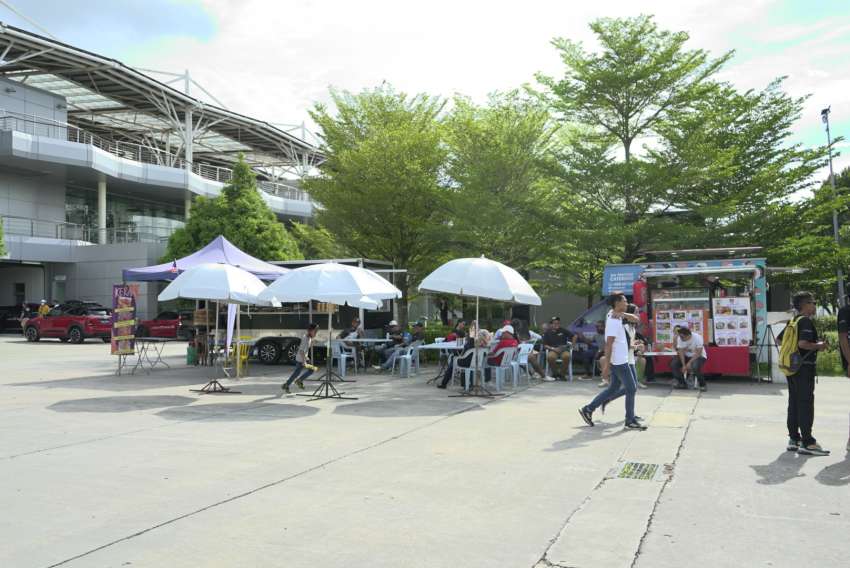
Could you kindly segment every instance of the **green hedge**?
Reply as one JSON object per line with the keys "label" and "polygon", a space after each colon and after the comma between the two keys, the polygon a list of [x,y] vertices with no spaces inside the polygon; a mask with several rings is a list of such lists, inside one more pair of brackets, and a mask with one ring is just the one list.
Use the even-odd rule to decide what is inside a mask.
{"label": "green hedge", "polygon": [[817,365],[817,370],[819,374],[826,375],[842,375],[844,374],[841,362],[838,339],[837,326],[837,320],[836,316],[823,316],[814,318],[813,319],[816,328],[821,339],[828,341],[829,346],[827,350],[818,354]]}

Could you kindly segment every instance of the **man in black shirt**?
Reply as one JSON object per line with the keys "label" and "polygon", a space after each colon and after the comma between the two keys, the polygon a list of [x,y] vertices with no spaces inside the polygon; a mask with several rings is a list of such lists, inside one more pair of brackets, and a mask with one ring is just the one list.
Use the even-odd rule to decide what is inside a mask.
{"label": "man in black shirt", "polygon": [[[844,370],[845,376],[850,377],[850,372],[848,372],[848,361],[850,361],[850,339],[847,334],[850,334],[850,304],[848,304],[838,310],[837,322],[839,342],[842,364]],[[850,452],[850,435],[847,444],[847,451]]]}
{"label": "man in black shirt", "polygon": [[819,340],[817,331],[811,319],[816,310],[815,297],[809,292],[797,292],[792,299],[793,305],[799,316],[797,321],[798,343],[798,350],[802,359],[802,364],[798,372],[787,377],[789,396],[787,418],[787,425],[789,433],[788,451],[796,451],[800,454],[824,456],[829,455],[829,451],[822,448],[811,434],[814,416],[814,396],[817,352],[827,349],[827,343]]}
{"label": "man in black shirt", "polygon": [[[549,328],[543,335],[542,341],[546,354],[549,370],[551,376],[565,380],[570,358],[570,346],[575,334],[570,331],[561,327],[561,322],[559,317],[556,316],[551,318]],[[557,366],[559,361],[561,362],[561,367]]]}

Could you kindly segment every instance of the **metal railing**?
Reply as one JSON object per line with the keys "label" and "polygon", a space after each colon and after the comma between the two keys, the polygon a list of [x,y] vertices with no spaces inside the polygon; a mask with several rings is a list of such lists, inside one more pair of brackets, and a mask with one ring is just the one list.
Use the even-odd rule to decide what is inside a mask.
{"label": "metal railing", "polygon": [[[10,215],[0,215],[4,234],[9,235],[98,243],[101,230],[87,225],[58,221],[42,220]],[[167,241],[174,229],[151,227],[139,227],[129,228],[111,228],[102,229],[106,244],[151,243],[159,243]]]}
{"label": "metal railing", "polygon": [[[232,177],[232,169],[196,162],[189,164],[178,155],[135,143],[105,139],[68,124],[50,121],[46,119],[12,113],[4,113],[0,118],[0,130],[11,130],[28,134],[65,140],[72,142],[91,145],[118,157],[137,162],[181,169],[187,169],[205,179],[226,184]],[[257,187],[267,193],[293,200],[310,201],[309,194],[295,185],[258,179]]]}

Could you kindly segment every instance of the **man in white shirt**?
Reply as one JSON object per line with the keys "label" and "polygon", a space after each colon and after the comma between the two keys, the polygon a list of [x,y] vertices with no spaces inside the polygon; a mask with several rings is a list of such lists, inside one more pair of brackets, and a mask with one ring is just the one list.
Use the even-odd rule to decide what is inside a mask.
{"label": "man in white shirt", "polygon": [[626,298],[623,294],[613,294],[606,299],[611,309],[606,319],[605,330],[605,368],[602,372],[610,374],[610,383],[608,388],[601,392],[587,405],[579,409],[580,414],[587,425],[594,426],[592,415],[595,410],[605,402],[615,397],[621,389],[621,384],[625,392],[625,429],[646,430],[646,426],[640,423],[635,416],[635,396],[637,388],[636,376],[632,373],[629,363],[629,354],[631,346],[622,320],[628,305]]}
{"label": "man in white shirt", "polygon": [[707,391],[704,375],[702,371],[704,365],[707,360],[707,352],[705,348],[703,338],[686,327],[680,327],[677,331],[677,340],[676,344],[677,356],[671,363],[671,369],[676,382],[673,388],[686,389],[687,385],[684,376],[686,372],[692,373],[696,376],[699,386],[699,391]]}

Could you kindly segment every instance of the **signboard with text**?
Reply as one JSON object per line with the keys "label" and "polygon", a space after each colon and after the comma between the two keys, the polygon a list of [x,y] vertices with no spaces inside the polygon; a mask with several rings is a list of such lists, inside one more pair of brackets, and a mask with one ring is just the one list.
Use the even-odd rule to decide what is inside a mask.
{"label": "signboard with text", "polygon": [[113,285],[113,292],[112,297],[113,303],[111,341],[111,354],[116,355],[134,354],[135,350],[136,308],[135,291],[130,285]]}

